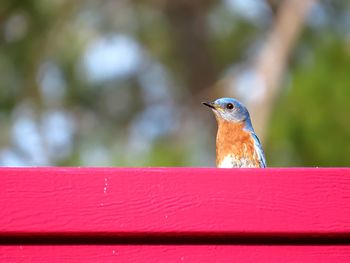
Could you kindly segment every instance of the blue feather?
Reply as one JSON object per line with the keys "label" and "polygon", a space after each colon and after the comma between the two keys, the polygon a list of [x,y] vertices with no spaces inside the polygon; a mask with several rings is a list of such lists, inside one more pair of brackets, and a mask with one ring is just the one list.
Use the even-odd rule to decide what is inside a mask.
{"label": "blue feather", "polygon": [[266,161],[263,149],[262,148],[260,141],[256,134],[253,131],[251,134],[254,140],[254,143],[255,149],[258,155],[259,159],[260,165],[262,168],[266,168]]}

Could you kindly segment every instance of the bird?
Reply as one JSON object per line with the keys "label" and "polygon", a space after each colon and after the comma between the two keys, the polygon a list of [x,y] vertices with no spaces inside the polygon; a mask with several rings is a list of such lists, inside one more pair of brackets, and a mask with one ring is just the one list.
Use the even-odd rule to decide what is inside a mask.
{"label": "bird", "polygon": [[246,107],[239,101],[233,98],[220,98],[212,102],[203,102],[201,103],[210,108],[214,113],[218,126],[216,141],[216,166],[219,168],[266,168],[266,161],[264,152],[260,141],[253,128],[249,113]]}

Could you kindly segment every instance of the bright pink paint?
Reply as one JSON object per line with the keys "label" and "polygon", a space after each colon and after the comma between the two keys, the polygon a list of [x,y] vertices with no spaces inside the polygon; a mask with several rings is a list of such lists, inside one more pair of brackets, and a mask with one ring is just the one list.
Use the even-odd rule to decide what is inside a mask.
{"label": "bright pink paint", "polygon": [[88,168],[43,168],[9,169],[0,169],[1,186],[0,221],[0,233],[4,234],[53,232],[58,233],[81,232],[85,233],[104,232],[122,234],[142,232],[155,233],[172,232],[247,233],[305,233],[309,232],[320,233],[350,233],[350,169],[252,169],[248,170],[230,169],[186,169],[178,168],[122,169]]}
{"label": "bright pink paint", "polygon": [[188,246],[143,246],[100,245],[102,246],[12,246],[0,247],[0,261],[8,263],[17,262],[28,262],[32,263],[53,262],[89,263],[104,262],[152,262],[156,263],[161,262],[189,262],[193,263],[218,262],[236,262],[253,263],[257,262],[280,263],[291,262],[298,263],[303,262],[314,263],[349,263],[350,255],[350,246],[248,246],[234,245],[220,246],[211,245],[201,246],[190,245]]}
{"label": "bright pink paint", "polygon": [[[118,237],[119,245],[79,246],[79,250],[74,246],[64,246],[65,239],[59,244],[46,246],[24,246],[25,252],[21,252],[19,245],[0,246],[0,261],[15,262],[21,253],[28,257],[37,255],[38,260],[51,256],[57,259],[61,252],[76,258],[86,248],[88,258],[103,258],[104,253],[112,258],[111,248],[115,247],[125,255],[122,259],[127,260],[129,253],[139,255],[139,259],[149,256],[161,259],[163,253],[166,263],[182,255],[191,262],[201,262],[208,257],[207,262],[213,262],[216,257],[220,258],[235,259],[234,254],[242,262],[254,262],[260,257],[260,262],[272,262],[268,254],[274,254],[277,263],[278,256],[284,253],[292,258],[304,257],[313,259],[317,262],[332,262],[332,255],[349,260],[349,246],[331,246],[336,238],[343,238],[342,243],[350,244],[350,169],[341,168],[333,169],[217,169],[195,168],[143,168],[137,169],[95,168],[3,168],[0,171],[0,240],[4,245],[12,238],[19,238],[16,242],[30,243],[30,238],[36,237],[38,242],[45,243],[46,237],[81,237],[80,243],[85,238],[94,244],[94,237],[98,237],[96,242],[103,243],[104,238]],[[324,240],[330,237],[329,246],[309,246],[305,240],[308,250],[301,246],[262,246],[258,244],[247,246],[239,246],[241,239],[246,241],[255,238],[255,243],[264,242],[265,238],[278,237],[288,243],[288,237],[303,238],[316,235]],[[191,244],[178,244],[158,246],[150,246],[152,240],[162,237],[169,240],[175,237],[178,241],[185,235]],[[137,242],[146,246],[131,245],[123,246],[123,238],[136,237],[141,238]],[[220,245],[218,240],[223,237],[235,238],[235,245]],[[196,246],[200,239],[209,236],[213,237],[208,241],[213,243]],[[13,255],[14,261],[8,260],[7,255]],[[249,255],[253,261],[244,261]],[[324,261],[317,260],[327,254]]]}

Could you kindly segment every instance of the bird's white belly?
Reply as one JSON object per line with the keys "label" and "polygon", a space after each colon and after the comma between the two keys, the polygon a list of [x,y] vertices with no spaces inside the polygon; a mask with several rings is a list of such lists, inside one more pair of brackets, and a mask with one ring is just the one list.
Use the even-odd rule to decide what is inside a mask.
{"label": "bird's white belly", "polygon": [[219,163],[217,167],[220,168],[254,168],[259,167],[250,160],[251,159],[245,158],[236,158],[232,155],[228,155]]}

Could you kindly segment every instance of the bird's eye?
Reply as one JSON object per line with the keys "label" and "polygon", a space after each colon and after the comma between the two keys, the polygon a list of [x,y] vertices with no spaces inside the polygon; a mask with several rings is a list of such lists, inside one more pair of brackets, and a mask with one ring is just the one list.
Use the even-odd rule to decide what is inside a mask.
{"label": "bird's eye", "polygon": [[226,106],[227,109],[233,109],[234,107],[235,106],[231,103],[228,103]]}

